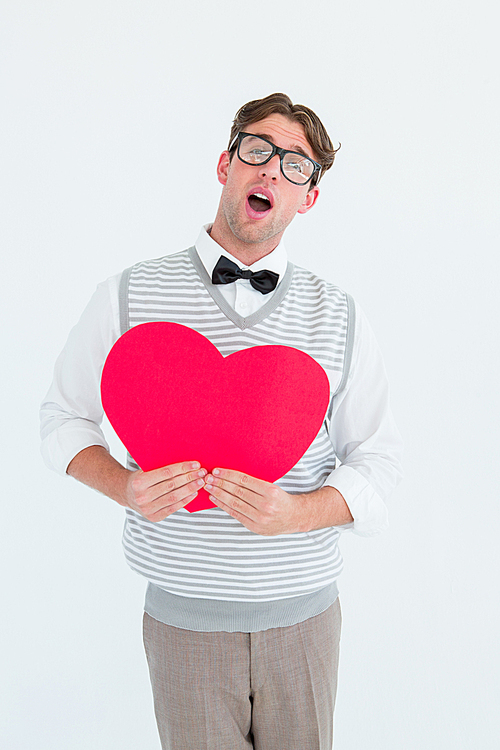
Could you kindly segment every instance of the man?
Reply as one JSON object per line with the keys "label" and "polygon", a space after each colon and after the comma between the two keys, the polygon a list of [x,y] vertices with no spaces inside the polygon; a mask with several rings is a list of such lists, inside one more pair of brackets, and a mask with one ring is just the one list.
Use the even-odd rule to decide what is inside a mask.
{"label": "man", "polygon": [[[386,376],[378,348],[363,313],[342,290],[287,262],[282,235],[296,214],[310,211],[319,197],[318,181],[334,161],[335,151],[323,125],[315,113],[280,93],[244,105],[234,118],[228,149],[221,154],[216,171],[223,189],[215,221],[202,230],[194,249],[139,264],[99,286],[56,364],[54,380],[42,408],[42,451],[48,465],[106,494],[126,509],[124,548],[130,566],[148,579],[144,619],[144,638],[163,750],[244,750],[331,750],[341,615],[336,581],[343,565],[337,543],[342,528],[366,536],[381,532],[387,525],[384,499],[399,481],[400,438],[389,409]],[[301,349],[315,358],[329,376],[330,402],[323,427],[296,466],[274,484],[235,471],[232,466],[202,467],[192,455],[183,462],[143,473],[129,456],[126,469],[111,457],[99,426],[103,414],[98,387],[105,357],[121,333],[140,323],[163,320],[180,323],[206,335],[224,356],[257,345],[280,344]],[[184,509],[204,486],[215,506],[193,514]],[[203,413],[192,416],[203,428]]]}

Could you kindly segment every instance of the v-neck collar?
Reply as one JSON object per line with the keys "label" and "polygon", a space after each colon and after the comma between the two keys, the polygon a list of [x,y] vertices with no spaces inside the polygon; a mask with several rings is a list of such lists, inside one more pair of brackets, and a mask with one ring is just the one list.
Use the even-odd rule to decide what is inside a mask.
{"label": "v-neck collar", "polygon": [[242,330],[249,328],[261,322],[272,312],[276,309],[283,299],[288,291],[292,280],[294,265],[288,261],[286,271],[270,300],[265,303],[255,312],[245,318],[238,314],[225,299],[217,285],[213,284],[194,246],[187,250],[188,255],[196,269],[207,291],[225,316],[229,319]]}

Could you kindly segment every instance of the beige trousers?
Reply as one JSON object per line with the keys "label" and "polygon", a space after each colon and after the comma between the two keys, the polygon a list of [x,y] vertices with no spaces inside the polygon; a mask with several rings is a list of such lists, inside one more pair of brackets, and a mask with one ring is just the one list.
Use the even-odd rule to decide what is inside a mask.
{"label": "beige trousers", "polygon": [[153,691],[156,718],[163,750],[331,750],[333,741],[333,715],[336,695],[341,621],[340,604],[338,598],[325,612],[296,625],[253,633],[195,632],[168,626],[144,613],[144,641]]}

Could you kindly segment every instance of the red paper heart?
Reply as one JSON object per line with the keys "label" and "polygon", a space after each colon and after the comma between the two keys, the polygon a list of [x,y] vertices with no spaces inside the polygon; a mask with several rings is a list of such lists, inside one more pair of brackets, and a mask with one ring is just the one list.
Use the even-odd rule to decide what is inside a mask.
{"label": "red paper heart", "polygon": [[[190,328],[175,323],[157,322],[138,325],[120,337],[109,353],[102,372],[101,391],[103,407],[117,434],[141,469],[146,471],[182,461],[198,461],[209,471],[216,467],[229,468],[272,482],[286,474],[300,459],[319,432],[329,402],[329,383],[325,371],[311,356],[297,349],[280,345],[258,346],[239,351],[225,358],[207,338]],[[215,507],[203,488],[195,499],[185,507],[191,512]]]}

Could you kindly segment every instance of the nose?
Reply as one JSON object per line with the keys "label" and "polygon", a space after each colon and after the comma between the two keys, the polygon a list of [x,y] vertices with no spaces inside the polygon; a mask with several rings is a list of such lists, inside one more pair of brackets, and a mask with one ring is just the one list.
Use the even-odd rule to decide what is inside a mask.
{"label": "nose", "polygon": [[261,165],[259,172],[260,177],[267,177],[275,181],[279,179],[281,175],[280,162],[280,158],[279,154],[275,154],[266,164]]}

